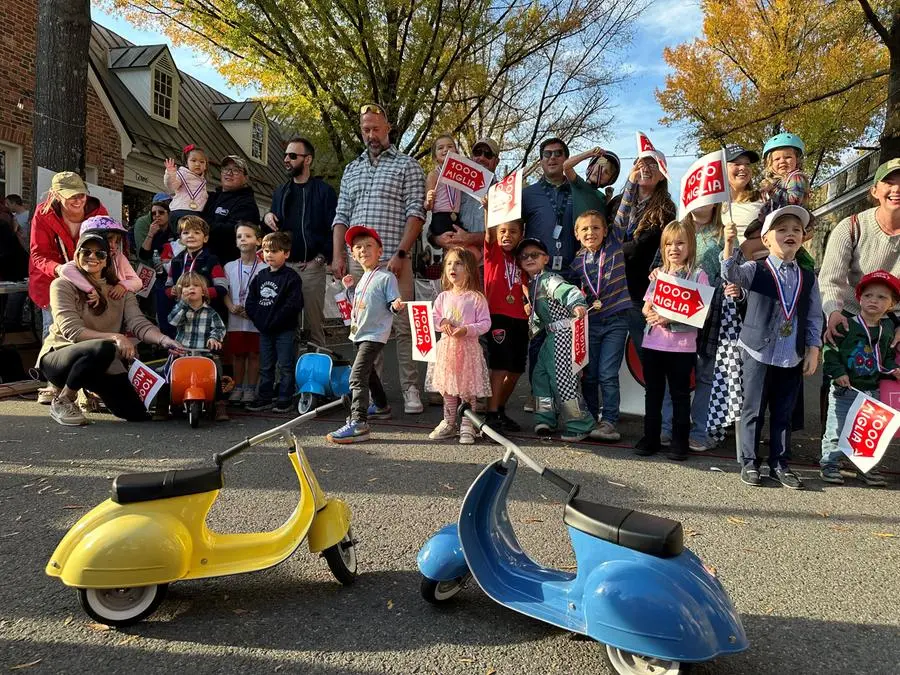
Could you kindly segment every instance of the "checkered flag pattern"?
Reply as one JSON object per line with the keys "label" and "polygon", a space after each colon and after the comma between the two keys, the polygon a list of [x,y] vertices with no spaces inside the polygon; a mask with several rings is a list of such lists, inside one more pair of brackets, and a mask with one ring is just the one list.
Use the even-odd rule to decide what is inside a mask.
{"label": "checkered flag pattern", "polygon": [[707,422],[707,431],[710,438],[718,442],[724,440],[726,428],[740,419],[742,399],[741,351],[738,345],[741,323],[736,304],[733,298],[723,297],[718,345],[715,357],[714,372]]}

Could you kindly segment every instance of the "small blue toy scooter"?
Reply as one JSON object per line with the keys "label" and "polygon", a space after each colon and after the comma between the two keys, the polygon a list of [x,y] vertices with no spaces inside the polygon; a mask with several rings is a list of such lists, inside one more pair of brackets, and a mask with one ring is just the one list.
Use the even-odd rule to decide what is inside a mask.
{"label": "small blue toy scooter", "polygon": [[299,396],[298,403],[298,413],[302,415],[328,402],[342,397],[350,393],[349,379],[352,362],[342,360],[335,352],[309,341],[309,345],[314,347],[315,351],[302,354],[297,361],[295,368],[296,392]]}
{"label": "small blue toy scooter", "polygon": [[[487,466],[471,485],[463,501],[458,522],[445,526],[427,541],[416,558],[422,575],[421,593],[427,601],[439,604],[455,596],[472,577],[491,599],[518,612],[604,643],[605,654],[613,672],[630,675],[677,675],[687,672],[691,664],[746,650],[749,645],[741,621],[721,583],[684,544],[681,523],[649,514],[577,499],[578,487],[526,455],[521,449],[489,427],[465,405],[461,410],[477,428],[506,449],[503,458]],[[563,509],[578,567],[575,573],[543,567],[524,554],[508,517],[506,501],[519,461],[568,494]]]}

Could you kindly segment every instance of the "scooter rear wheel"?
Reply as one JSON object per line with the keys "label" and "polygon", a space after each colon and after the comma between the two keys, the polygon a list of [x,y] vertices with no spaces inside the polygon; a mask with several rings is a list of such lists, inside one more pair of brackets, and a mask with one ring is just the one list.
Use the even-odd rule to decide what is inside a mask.
{"label": "scooter rear wheel", "polygon": [[168,584],[112,589],[78,589],[79,601],[85,612],[92,618],[101,623],[113,626],[126,626],[139,622],[154,612],[166,595]]}
{"label": "scooter rear wheel", "polygon": [[465,586],[472,575],[468,574],[449,581],[436,581],[423,576],[420,586],[420,593],[425,600],[433,604],[441,604],[451,599],[459,593]]}
{"label": "scooter rear wheel", "polygon": [[613,672],[622,675],[685,675],[690,672],[693,664],[638,655],[608,645],[604,645],[606,659]]}
{"label": "scooter rear wheel", "polygon": [[358,564],[352,526],[342,540],[335,545],[324,550],[322,554],[335,578],[343,585],[350,585],[356,580]]}
{"label": "scooter rear wheel", "polygon": [[202,401],[190,401],[188,409],[188,418],[190,427],[195,429],[198,428],[202,414],[203,405]]}

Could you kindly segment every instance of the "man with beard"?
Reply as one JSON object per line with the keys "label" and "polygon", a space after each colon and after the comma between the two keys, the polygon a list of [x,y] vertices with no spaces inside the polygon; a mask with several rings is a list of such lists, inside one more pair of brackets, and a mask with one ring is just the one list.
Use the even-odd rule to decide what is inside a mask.
{"label": "man with beard", "polygon": [[[348,271],[358,280],[362,275],[363,269],[354,261],[347,262],[344,238],[348,227],[359,225],[374,229],[383,243],[382,264],[397,277],[402,301],[414,300],[414,284],[411,254],[414,246],[421,233],[424,220],[425,179],[424,172],[415,159],[401,153],[391,142],[389,136],[391,127],[384,109],[376,104],[367,104],[360,108],[360,131],[367,150],[347,165],[343,176],[333,228],[333,275],[339,280]],[[421,413],[423,409],[418,388],[418,370],[412,359],[412,341],[407,314],[403,311],[395,316],[393,325],[400,369],[400,382],[404,398],[404,412],[408,414]]]}
{"label": "man with beard", "polygon": [[288,141],[284,156],[284,165],[289,178],[287,182],[277,187],[273,194],[271,210],[264,217],[264,224],[273,231],[281,229],[291,233],[292,245],[287,264],[301,276],[304,309],[311,342],[325,346],[325,336],[323,328],[326,267],[332,257],[331,224],[334,218],[337,201],[335,190],[320,178],[310,176],[315,153],[313,144],[305,138],[295,137]]}

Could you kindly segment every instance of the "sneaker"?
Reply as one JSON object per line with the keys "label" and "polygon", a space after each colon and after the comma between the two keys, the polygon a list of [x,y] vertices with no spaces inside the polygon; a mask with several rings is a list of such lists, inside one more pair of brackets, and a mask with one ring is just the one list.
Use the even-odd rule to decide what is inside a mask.
{"label": "sneaker", "polygon": [[646,437],[642,437],[635,446],[634,454],[640,456],[651,456],[659,452],[660,448],[660,444],[649,441]]}
{"label": "sneaker", "polygon": [[409,414],[418,414],[423,412],[424,408],[420,398],[419,392],[416,386],[411,386],[403,392],[404,404],[404,413]]}
{"label": "sneaker", "polygon": [[669,447],[671,444],[671,435],[667,434],[663,432],[660,437],[660,447]]}
{"label": "sneaker", "polygon": [[760,472],[753,464],[745,464],[741,471],[740,477],[742,482],[747,485],[754,487],[758,487],[761,485]]}
{"label": "sneaker", "polygon": [[588,438],[589,434],[587,433],[574,433],[564,432],[560,437],[562,441],[569,442],[578,442]]}
{"label": "sneaker", "polygon": [[786,467],[778,467],[770,470],[770,478],[776,480],[789,489],[800,490],[804,488],[804,485],[802,481],[793,471]]}
{"label": "sneaker", "polygon": [[691,451],[700,453],[715,449],[716,443],[710,439],[708,439],[705,441],[698,441],[691,439],[689,441],[689,448]]}
{"label": "sneaker", "polygon": [[531,396],[527,397],[524,405],[523,406],[523,411],[527,413],[534,413],[535,410],[534,405],[534,398]]}
{"label": "sneaker", "polygon": [[475,444],[475,439],[474,434],[472,428],[465,428],[460,431],[459,440],[459,444],[470,445]]}
{"label": "sneaker", "polygon": [[369,440],[370,434],[370,430],[369,425],[365,422],[356,422],[350,421],[339,429],[326,435],[326,439],[337,444],[349,444],[361,442]]}
{"label": "sneaker", "polygon": [[859,473],[858,476],[862,480],[869,486],[878,487],[883,487],[887,485],[887,480],[877,469],[873,469],[866,473]]}
{"label": "sneaker", "polygon": [[257,399],[251,403],[246,406],[246,410],[253,412],[266,411],[271,410],[274,406],[272,400]]}
{"label": "sneaker", "polygon": [[236,385],[230,394],[228,400],[228,404],[236,406],[241,405],[244,401],[244,397],[245,393],[242,387]]}
{"label": "sneaker", "polygon": [[88,422],[78,405],[73,401],[60,397],[56,397],[50,404],[50,415],[53,420],[64,426],[79,426],[87,424]]}
{"label": "sneaker", "polygon": [[283,400],[285,401],[278,400],[272,408],[272,412],[280,414],[292,412],[293,406],[291,400]]}
{"label": "sneaker", "polygon": [[839,485],[844,484],[844,480],[838,467],[833,465],[825,466],[820,470],[820,477],[824,482]]}
{"label": "sneaker", "polygon": [[38,389],[37,402],[42,405],[51,405],[53,401],[58,395],[59,391],[56,387],[51,384],[44,388]]}
{"label": "sneaker", "polygon": [[367,412],[367,416],[369,420],[389,420],[392,416],[392,410],[390,405],[386,405],[385,407],[379,407],[373,403],[369,405]]}
{"label": "sneaker", "polygon": [[450,424],[445,420],[441,420],[440,422],[434,430],[430,432],[428,438],[431,440],[444,440],[456,437],[456,430],[454,426]]}
{"label": "sneaker", "polygon": [[621,440],[621,435],[613,424],[607,421],[601,421],[597,427],[590,432],[590,438],[595,440],[610,441],[617,441]]}
{"label": "sneaker", "polygon": [[673,449],[666,453],[667,458],[674,461],[684,461],[688,459],[688,453],[685,451],[680,451],[676,449]]}
{"label": "sneaker", "polygon": [[537,435],[547,435],[552,434],[553,428],[549,424],[543,423],[539,423],[534,426],[534,433]]}
{"label": "sneaker", "polygon": [[243,389],[243,393],[241,401],[244,405],[248,405],[252,403],[256,400],[256,387],[247,387]]}
{"label": "sneaker", "polygon": [[514,432],[521,432],[521,426],[517,422],[506,415],[505,411],[501,408],[497,414],[500,427],[503,431]]}

